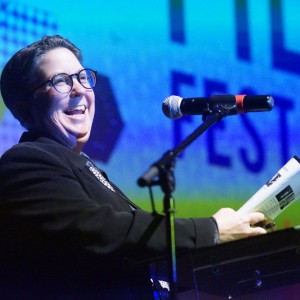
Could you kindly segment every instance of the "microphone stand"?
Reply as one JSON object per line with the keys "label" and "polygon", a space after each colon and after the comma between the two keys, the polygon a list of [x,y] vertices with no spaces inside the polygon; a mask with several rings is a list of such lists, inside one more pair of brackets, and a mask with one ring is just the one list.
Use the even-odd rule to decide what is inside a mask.
{"label": "microphone stand", "polygon": [[[175,179],[174,175],[175,161],[176,157],[199,136],[203,133],[210,127],[218,121],[219,121],[232,112],[233,108],[221,107],[214,111],[209,110],[210,117],[209,114],[203,115],[203,123],[172,150],[167,151],[157,162],[152,165],[158,168],[158,174],[152,173],[153,178],[147,186],[160,185],[162,190],[164,193],[164,197],[163,202],[166,219],[168,256],[167,255],[168,271],[168,278],[170,286],[170,300],[177,300],[177,283],[176,260],[175,237],[174,219],[175,217],[175,202],[172,193],[175,189]],[[158,176],[158,180],[154,181],[154,177]]]}

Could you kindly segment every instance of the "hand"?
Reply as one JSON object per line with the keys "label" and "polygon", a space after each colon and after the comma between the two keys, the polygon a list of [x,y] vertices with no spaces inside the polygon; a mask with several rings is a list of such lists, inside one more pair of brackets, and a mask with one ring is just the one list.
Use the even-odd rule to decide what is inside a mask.
{"label": "hand", "polygon": [[246,214],[240,214],[230,208],[223,208],[213,215],[213,216],[218,226],[220,238],[221,243],[235,240],[246,237],[258,235],[268,233],[264,228],[256,226],[252,226],[259,222],[264,221],[265,217],[263,213],[257,212],[253,212]]}

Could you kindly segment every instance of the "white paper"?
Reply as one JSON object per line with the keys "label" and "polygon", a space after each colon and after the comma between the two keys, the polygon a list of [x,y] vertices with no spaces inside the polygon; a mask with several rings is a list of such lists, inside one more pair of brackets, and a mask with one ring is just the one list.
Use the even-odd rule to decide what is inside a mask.
{"label": "white paper", "polygon": [[266,215],[269,219],[273,220],[286,208],[300,198],[300,166],[299,159],[295,156],[294,156],[264,185],[237,211],[240,213],[246,213],[250,212],[257,211],[261,212]]}

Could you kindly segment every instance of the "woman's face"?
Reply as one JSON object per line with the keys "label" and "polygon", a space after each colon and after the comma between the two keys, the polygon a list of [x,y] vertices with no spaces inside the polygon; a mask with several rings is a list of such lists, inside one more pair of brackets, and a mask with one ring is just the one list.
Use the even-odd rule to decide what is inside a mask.
{"label": "woman's face", "polygon": [[[49,134],[61,143],[79,152],[87,141],[90,135],[95,109],[95,97],[93,89],[86,89],[78,82],[76,76],[73,77],[73,89],[68,93],[63,94],[58,92],[50,85],[46,84],[36,91],[34,97],[34,103],[36,103],[38,108],[34,113],[36,121],[35,122],[38,130]],[[58,48],[48,51],[38,68],[38,75],[40,78],[40,82],[46,81],[59,73],[63,73],[72,74],[77,73],[84,68],[73,53],[69,50],[65,48]]]}

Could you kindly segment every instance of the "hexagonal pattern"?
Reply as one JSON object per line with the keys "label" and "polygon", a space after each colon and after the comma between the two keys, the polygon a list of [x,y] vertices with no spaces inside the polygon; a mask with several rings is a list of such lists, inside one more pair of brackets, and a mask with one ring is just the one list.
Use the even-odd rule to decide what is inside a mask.
{"label": "hexagonal pattern", "polygon": [[103,75],[97,74],[97,84],[94,89],[95,94],[96,98],[96,108],[94,121],[92,130],[91,135],[89,141],[85,147],[84,151],[88,153],[91,158],[104,162],[108,162],[109,159],[114,150],[117,141],[119,137],[124,126],[113,91],[111,87],[109,79]]}

